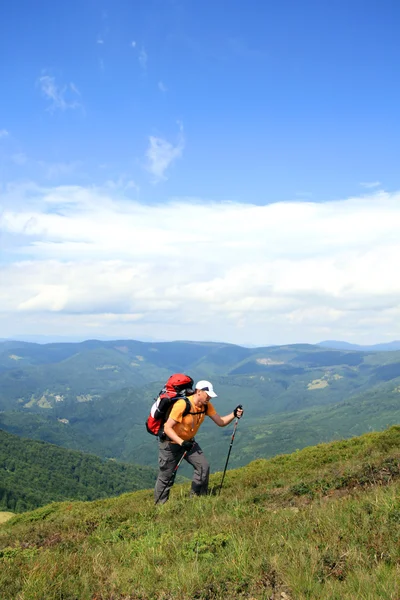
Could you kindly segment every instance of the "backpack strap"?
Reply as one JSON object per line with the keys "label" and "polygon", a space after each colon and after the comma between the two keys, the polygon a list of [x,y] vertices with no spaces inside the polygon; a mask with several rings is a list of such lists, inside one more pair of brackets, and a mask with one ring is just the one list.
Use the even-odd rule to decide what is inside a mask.
{"label": "backpack strap", "polygon": [[207,407],[205,410],[193,412],[191,410],[192,406],[189,399],[186,397],[182,398],[185,399],[186,403],[186,407],[183,413],[183,417],[189,414],[192,415],[208,414],[207,413]]}
{"label": "backpack strap", "polygon": [[189,414],[193,414],[190,412],[192,407],[190,402],[188,398],[185,395],[185,397],[181,399],[184,399],[186,403],[186,406],[183,412],[182,417],[184,417]]}

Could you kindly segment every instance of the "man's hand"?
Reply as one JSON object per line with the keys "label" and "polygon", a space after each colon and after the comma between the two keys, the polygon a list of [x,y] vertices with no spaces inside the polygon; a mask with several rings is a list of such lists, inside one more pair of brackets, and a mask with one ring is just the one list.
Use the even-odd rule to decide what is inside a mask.
{"label": "man's hand", "polygon": [[181,443],[181,447],[187,452],[190,452],[192,449],[195,443],[194,441],[184,441]]}
{"label": "man's hand", "polygon": [[236,418],[240,419],[242,416],[244,411],[242,405],[238,405],[234,410],[233,413],[235,417]]}

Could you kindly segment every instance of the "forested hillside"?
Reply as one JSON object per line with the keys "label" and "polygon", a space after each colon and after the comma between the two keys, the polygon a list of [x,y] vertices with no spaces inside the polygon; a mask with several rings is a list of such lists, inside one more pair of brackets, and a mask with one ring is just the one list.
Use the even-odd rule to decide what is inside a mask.
{"label": "forested hillside", "polygon": [[146,467],[124,464],[109,460],[105,461],[97,457],[65,449],[39,441],[24,439],[0,430],[0,510],[18,512],[29,510],[55,501],[70,500],[91,500],[113,496],[126,492],[152,486],[155,480],[155,470]]}

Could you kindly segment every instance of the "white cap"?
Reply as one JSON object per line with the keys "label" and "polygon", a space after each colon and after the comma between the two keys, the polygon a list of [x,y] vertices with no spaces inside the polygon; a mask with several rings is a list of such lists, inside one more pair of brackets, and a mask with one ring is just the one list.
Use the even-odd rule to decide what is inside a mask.
{"label": "white cap", "polygon": [[213,386],[211,382],[204,380],[200,380],[196,385],[196,390],[201,390],[206,391],[209,396],[209,397],[213,398],[217,397],[217,395],[214,391]]}

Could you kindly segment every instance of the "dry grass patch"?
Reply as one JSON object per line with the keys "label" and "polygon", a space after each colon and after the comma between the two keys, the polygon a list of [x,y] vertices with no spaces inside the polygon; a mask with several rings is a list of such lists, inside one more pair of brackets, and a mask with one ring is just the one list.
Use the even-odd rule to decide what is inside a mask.
{"label": "dry grass patch", "polygon": [[0,512],[0,524],[3,523],[4,523],[10,519],[14,516],[14,513],[10,512]]}

